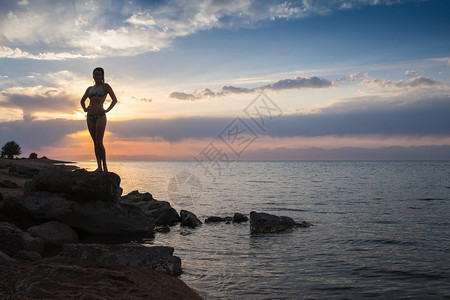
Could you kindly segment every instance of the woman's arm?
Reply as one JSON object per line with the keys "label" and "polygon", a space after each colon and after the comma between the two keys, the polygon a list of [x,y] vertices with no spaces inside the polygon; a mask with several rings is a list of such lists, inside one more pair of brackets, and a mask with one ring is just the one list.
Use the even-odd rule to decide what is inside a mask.
{"label": "woman's arm", "polygon": [[106,90],[107,92],[110,96],[112,100],[112,101],[109,107],[105,110],[105,114],[106,113],[112,110],[112,109],[117,103],[118,102],[113,90],[112,89],[110,85],[105,83]]}
{"label": "woman's arm", "polygon": [[84,112],[87,112],[87,109],[85,105],[85,102],[88,97],[89,93],[89,89],[91,88],[88,87],[85,92],[85,93],[82,98],[80,102],[82,108]]}

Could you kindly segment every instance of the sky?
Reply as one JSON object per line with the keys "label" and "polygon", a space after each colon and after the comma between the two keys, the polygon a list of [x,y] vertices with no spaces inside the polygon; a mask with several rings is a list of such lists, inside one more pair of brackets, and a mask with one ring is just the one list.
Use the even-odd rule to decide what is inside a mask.
{"label": "sky", "polygon": [[[105,77],[120,101],[107,115],[108,121],[104,142],[109,160],[172,160],[212,160],[226,157],[230,160],[375,159],[450,159],[450,0],[402,0],[204,1],[49,1],[0,1],[0,146],[13,139],[19,144],[25,157],[34,152],[41,156],[74,161],[95,159],[92,140],[87,130],[85,113],[81,109],[80,100],[86,89],[93,85],[92,70],[99,65],[105,69]],[[108,96],[105,107],[112,101]]]}

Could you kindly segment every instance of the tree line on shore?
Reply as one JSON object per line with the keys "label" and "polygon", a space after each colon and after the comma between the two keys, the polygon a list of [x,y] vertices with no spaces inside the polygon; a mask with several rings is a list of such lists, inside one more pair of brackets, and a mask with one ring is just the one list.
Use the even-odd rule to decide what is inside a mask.
{"label": "tree line on shore", "polygon": [[[21,149],[21,147],[14,141],[7,141],[1,150],[1,158],[14,159],[14,156],[18,156],[18,155],[22,154]],[[39,156],[35,153],[33,152],[29,154],[29,159],[37,159],[38,157]],[[43,158],[46,159],[45,155]]]}

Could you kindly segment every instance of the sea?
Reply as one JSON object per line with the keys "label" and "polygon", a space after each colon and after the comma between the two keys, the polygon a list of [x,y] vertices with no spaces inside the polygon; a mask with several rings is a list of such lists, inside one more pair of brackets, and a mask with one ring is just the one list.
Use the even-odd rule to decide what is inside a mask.
{"label": "sea", "polygon": [[[145,245],[162,245],[174,247],[174,255],[181,257],[183,272],[180,278],[206,299],[357,299],[365,298],[386,299],[450,299],[450,161],[232,161],[206,165],[200,161],[110,161],[109,170],[120,175],[124,195],[134,190],[151,193],[155,199],[169,201],[174,208],[191,211],[202,221],[211,216],[227,217],[237,213],[248,215],[253,211],[291,217],[298,222],[306,221],[314,225],[308,228],[296,228],[282,233],[266,234],[251,234],[249,223],[206,223],[194,229],[172,225],[170,233],[156,233],[154,238],[142,241]],[[97,164],[92,161],[76,162],[79,167],[95,170]]]}

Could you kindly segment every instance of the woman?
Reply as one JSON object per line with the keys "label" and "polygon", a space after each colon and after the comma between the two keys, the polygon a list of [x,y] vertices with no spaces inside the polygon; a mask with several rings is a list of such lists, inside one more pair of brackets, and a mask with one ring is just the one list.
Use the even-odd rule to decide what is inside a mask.
{"label": "woman", "polygon": [[[81,105],[84,111],[87,112],[87,125],[95,146],[95,154],[97,161],[98,167],[96,171],[103,171],[108,172],[106,161],[106,155],[105,148],[103,144],[103,139],[107,121],[106,114],[108,112],[116,105],[117,99],[110,85],[104,82],[104,70],[99,67],[94,69],[93,74],[93,78],[96,85],[88,87],[81,100]],[[112,101],[108,109],[104,110],[103,105],[108,94],[111,96]],[[85,103],[88,97],[90,100],[89,105],[86,109]]]}

